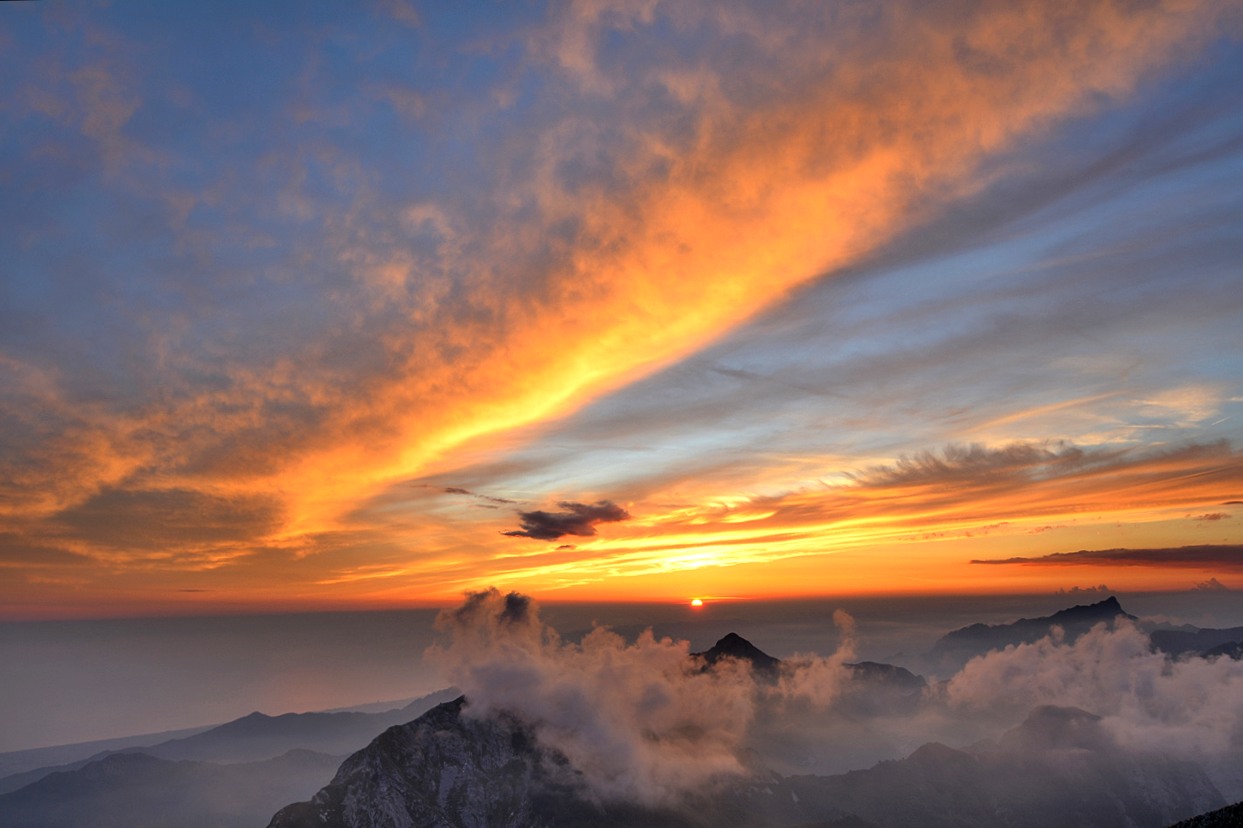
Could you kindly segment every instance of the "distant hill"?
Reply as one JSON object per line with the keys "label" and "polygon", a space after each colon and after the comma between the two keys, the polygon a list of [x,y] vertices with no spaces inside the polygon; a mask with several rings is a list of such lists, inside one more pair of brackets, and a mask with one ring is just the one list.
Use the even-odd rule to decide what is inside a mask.
{"label": "distant hill", "polygon": [[0,822],[7,828],[134,828],[138,826],[177,826],[181,828],[220,828],[262,825],[275,809],[291,799],[307,797],[330,777],[341,758],[308,751],[293,751],[266,761],[225,765],[204,762],[172,761],[137,753],[116,753],[75,770],[52,773],[18,791],[0,795]]}
{"label": "distant hill", "polygon": [[56,771],[74,771],[113,754],[140,752],[152,757],[169,760],[190,760],[222,763],[255,762],[272,758],[293,750],[303,750],[335,756],[345,756],[363,746],[386,728],[409,720],[448,698],[456,697],[457,691],[447,689],[414,700],[402,708],[380,713],[343,712],[287,714],[271,716],[256,712],[244,717],[188,736],[166,740],[155,744],[128,747],[123,751],[103,751],[87,758],[57,766],[44,767],[0,778],[0,794],[16,791]]}
{"label": "distant hill", "polygon": [[347,754],[357,749],[388,727],[407,721],[458,693],[447,689],[418,699],[401,708],[380,713],[344,712],[322,713],[290,713],[272,716],[257,712],[198,734],[165,742],[143,750],[146,754],[166,759],[189,759],[230,763],[265,759],[293,749],[302,749],[331,754]]}
{"label": "distant hill", "polygon": [[1100,623],[1112,624],[1120,619],[1139,620],[1123,610],[1116,597],[1111,596],[1100,602],[1089,605],[1080,605],[1057,612],[1050,616],[1029,619],[1023,618],[1008,624],[992,625],[977,623],[948,633],[938,640],[928,655],[928,660],[942,672],[955,672],[973,657],[1014,645],[1035,642],[1050,634],[1053,627],[1060,627],[1065,633],[1068,641],[1073,641]]}
{"label": "distant hill", "polygon": [[[140,748],[200,733],[219,725],[213,724],[200,727],[133,735],[122,737],[6,752],[0,753],[0,780],[13,775],[41,768],[66,766],[87,759],[134,748]],[[0,792],[4,792],[4,788],[0,786]]]}
{"label": "distant hill", "polygon": [[1190,653],[1208,655],[1212,652],[1218,654],[1231,651],[1230,645],[1234,645],[1233,649],[1235,653],[1243,643],[1243,626],[1224,629],[1215,629],[1207,628],[1188,630],[1156,630],[1150,633],[1150,639],[1154,648],[1172,656],[1178,656]]}

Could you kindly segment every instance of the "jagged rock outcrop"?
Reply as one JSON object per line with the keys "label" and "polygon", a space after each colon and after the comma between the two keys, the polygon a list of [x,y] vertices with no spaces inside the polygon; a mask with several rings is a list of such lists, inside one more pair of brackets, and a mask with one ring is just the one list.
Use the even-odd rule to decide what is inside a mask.
{"label": "jagged rock outcrop", "polygon": [[561,754],[537,744],[529,728],[510,715],[500,714],[478,719],[463,715],[464,697],[438,706],[413,722],[388,729],[366,748],[347,758],[332,781],[309,801],[285,807],[276,814],[268,828],[536,828],[597,825],[602,826],[645,825],[678,827],[694,824],[677,815],[630,805],[594,802],[579,774]]}
{"label": "jagged rock outcrop", "polygon": [[72,772],[117,753],[142,753],[155,758],[229,764],[261,762],[292,751],[308,751],[342,758],[363,747],[386,728],[409,721],[437,704],[460,695],[457,691],[443,690],[412,700],[403,707],[377,713],[345,712],[291,713],[271,716],[256,712],[230,722],[205,729],[193,735],[160,741],[147,746],[134,746],[119,750],[105,750],[65,764],[39,767],[0,778],[0,795],[14,792],[55,772]]}
{"label": "jagged rock outcrop", "polygon": [[1231,641],[1213,647],[1200,653],[1200,657],[1207,659],[1212,659],[1220,657],[1225,657],[1234,660],[1243,660],[1243,641]]}

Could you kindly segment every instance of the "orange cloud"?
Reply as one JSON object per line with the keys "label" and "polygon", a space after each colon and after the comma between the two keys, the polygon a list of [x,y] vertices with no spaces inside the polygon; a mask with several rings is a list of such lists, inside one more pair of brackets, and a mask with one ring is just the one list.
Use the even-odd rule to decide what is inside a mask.
{"label": "orange cloud", "polygon": [[[1215,4],[1159,4],[1139,11],[1106,3],[1067,7],[1031,4],[963,6],[957,14],[895,7],[838,51],[828,28],[835,20],[784,21],[790,28],[782,56],[764,52],[773,27],[756,25],[756,52],[781,61],[778,72],[807,59],[813,66],[793,83],[775,76],[772,100],[737,102],[675,88],[691,126],[676,137],[632,123],[621,155],[608,156],[624,180],[615,186],[573,186],[555,174],[556,162],[600,141],[597,127],[570,116],[544,131],[531,177],[505,180],[514,208],[473,244],[455,237],[445,267],[470,293],[466,305],[432,304],[430,328],[399,344],[410,359],[355,400],[334,400],[319,449],[308,447],[284,477],[298,528],[311,528],[378,486],[428,468],[460,443],[558,415],[695,350],[803,283],[842,266],[921,217],[931,204],[978,186],[971,172],[985,156],[1110,94],[1124,94],[1139,77],[1211,35],[1217,20]],[[560,63],[594,96],[617,95],[616,110],[669,78],[670,67],[654,66],[647,77],[602,86],[583,32],[601,35],[609,16],[591,12],[583,27],[566,29]],[[646,11],[614,22],[640,46]],[[549,242],[547,231],[567,221],[577,229]],[[463,217],[452,232],[469,234]],[[704,89],[726,85],[718,74]]]}
{"label": "orange cloud", "polygon": [[[1049,520],[1154,522],[1179,519],[1187,507],[1217,502],[1243,489],[1243,455],[1220,443],[1155,452],[1083,450],[1074,447],[1016,444],[992,449],[976,446],[954,446],[855,474],[851,483],[803,489],[779,496],[744,498],[661,511],[655,497],[642,512],[636,506],[634,521],[609,527],[608,535],[579,544],[572,550],[535,549],[494,559],[479,582],[491,578],[542,589],[598,583],[615,576],[642,577],[660,573],[684,573],[708,567],[743,566],[803,557],[819,558],[859,549],[894,548],[933,539],[967,539],[975,536],[1034,537],[1032,530],[1046,528]],[[965,563],[967,557],[950,546],[926,552],[934,567]],[[1047,548],[1059,540],[1039,540]]]}

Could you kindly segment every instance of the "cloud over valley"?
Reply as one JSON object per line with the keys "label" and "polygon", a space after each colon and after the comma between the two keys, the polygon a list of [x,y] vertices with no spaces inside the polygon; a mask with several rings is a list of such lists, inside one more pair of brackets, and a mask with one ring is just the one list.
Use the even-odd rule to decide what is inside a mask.
{"label": "cloud over valley", "polygon": [[907,756],[928,741],[1015,756],[1047,749],[1065,739],[1062,714],[1028,717],[1048,706],[1086,711],[1096,723],[1095,749],[1137,759],[1158,756],[1199,763],[1228,797],[1243,795],[1243,779],[1234,772],[1243,753],[1243,663],[1228,657],[1172,657],[1151,648],[1148,636],[1124,618],[1071,639],[1059,627],[1034,642],[980,653],[952,676],[924,679],[900,668],[856,661],[852,618],[840,612],[833,618],[843,636],[837,650],[826,655],[797,655],[784,659],[773,676],[743,658],[724,656],[707,661],[691,655],[688,643],[644,632],[631,641],[601,626],[574,640],[564,639],[541,619],[537,605],[525,596],[491,590],[470,595],[460,608],[442,613],[438,623],[444,640],[428,653],[468,697],[467,715],[485,717],[503,710],[530,724],[542,743],[566,755],[600,797],[667,805],[767,766],[782,773],[837,773]]}

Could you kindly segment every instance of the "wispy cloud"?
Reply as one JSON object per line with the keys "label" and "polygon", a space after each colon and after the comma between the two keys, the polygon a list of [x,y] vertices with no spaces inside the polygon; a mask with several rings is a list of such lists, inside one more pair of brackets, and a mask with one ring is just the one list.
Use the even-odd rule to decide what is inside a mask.
{"label": "wispy cloud", "polygon": [[1243,572],[1243,545],[1203,545],[1161,549],[1122,549],[1090,550],[1056,553],[1034,557],[1019,557],[973,560],[973,564],[1079,565],[1102,566],[1133,566],[1179,568],[1212,569],[1233,572]]}
{"label": "wispy cloud", "polygon": [[[840,470],[836,477],[844,482],[818,485],[776,495],[742,497],[671,506],[653,502],[604,537],[578,544],[572,552],[558,548],[497,557],[489,569],[494,576],[512,583],[597,584],[621,574],[636,577],[692,573],[705,567],[732,567],[887,548],[886,556],[903,546],[980,538],[1061,537],[1085,515],[1104,522],[1182,519],[1189,505],[1218,502],[1222,493],[1243,486],[1243,459],[1225,444],[1193,445],[1163,451],[1089,450],[1062,444],[1019,444],[996,447],[955,446],[906,458],[895,464],[854,471]],[[1212,570],[1218,563],[1233,561],[1237,550],[1229,546],[1195,548],[1222,552],[1169,557],[1191,569]],[[1092,558],[1090,553],[1033,558],[1031,562],[1104,563],[1108,557]],[[869,565],[873,571],[881,567],[885,556],[874,552]],[[1143,558],[1119,553],[1117,563],[1130,564]],[[1051,532],[1050,519],[1064,525]]]}

